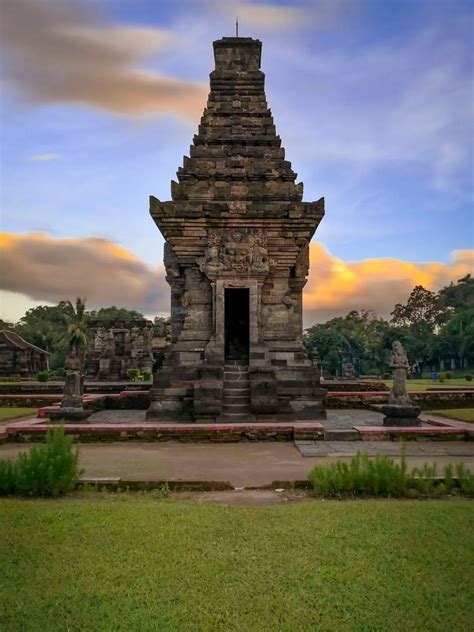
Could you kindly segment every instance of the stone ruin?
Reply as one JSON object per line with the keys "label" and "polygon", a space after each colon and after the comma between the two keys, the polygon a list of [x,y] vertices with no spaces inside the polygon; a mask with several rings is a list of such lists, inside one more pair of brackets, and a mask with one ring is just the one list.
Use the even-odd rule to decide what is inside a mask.
{"label": "stone ruin", "polygon": [[309,264],[309,243],[324,214],[324,198],[314,202],[303,202],[303,184],[299,183],[277,135],[264,90],[264,73],[260,70],[261,42],[250,38],[227,37],[214,42],[215,70],[211,73],[209,98],[190,151],[171,186],[172,201],[163,202],[150,197],[150,214],[165,238],[164,255],[167,281],[171,287],[171,344],[166,353],[163,368],[155,373],[147,421],[309,421],[325,419],[319,373],[305,354],[302,343],[302,291],[307,279]]}
{"label": "stone ruin", "polygon": [[96,320],[90,322],[88,326],[89,334],[89,341],[86,358],[86,370],[88,379],[107,380],[127,380],[127,370],[131,368],[152,372],[154,359],[152,350],[153,322],[143,319],[112,321]]}

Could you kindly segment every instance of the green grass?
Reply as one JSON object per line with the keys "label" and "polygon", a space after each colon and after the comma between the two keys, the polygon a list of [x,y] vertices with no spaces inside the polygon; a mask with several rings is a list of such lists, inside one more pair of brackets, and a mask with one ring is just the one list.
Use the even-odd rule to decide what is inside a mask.
{"label": "green grass", "polygon": [[38,408],[14,407],[0,407],[0,423],[12,420],[21,417],[37,413]]}
{"label": "green grass", "polygon": [[[446,379],[442,384],[439,380],[423,379],[415,380],[407,380],[407,391],[420,391],[425,390],[428,388],[452,389],[463,388],[474,388],[474,381],[468,381],[464,379]],[[382,380],[390,389],[393,384],[393,380]]]}
{"label": "green grass", "polygon": [[467,408],[465,409],[457,409],[439,410],[435,410],[429,411],[425,414],[433,414],[445,417],[451,419],[474,423],[474,408]]}
{"label": "green grass", "polygon": [[142,496],[85,494],[83,498],[42,501],[7,499],[0,502],[0,626],[1,632],[78,630],[111,631],[274,631],[447,632],[472,632],[474,608],[472,567],[474,563],[474,504],[468,500],[436,501],[318,501],[269,507],[250,508],[203,505]]}

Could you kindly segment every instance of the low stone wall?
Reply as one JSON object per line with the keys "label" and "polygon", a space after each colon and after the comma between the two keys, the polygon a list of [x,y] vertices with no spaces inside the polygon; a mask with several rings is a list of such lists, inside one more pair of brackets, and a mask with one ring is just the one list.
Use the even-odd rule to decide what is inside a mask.
{"label": "low stone wall", "polygon": [[[277,424],[230,424],[226,425],[218,424],[109,424],[68,424],[64,426],[66,434],[72,436],[75,441],[82,442],[109,442],[132,441],[155,442],[178,441],[184,443],[224,443],[244,441],[269,441],[324,440],[324,428],[320,423],[304,424]],[[18,426],[8,426],[1,439],[5,442],[39,442],[44,441],[49,425],[42,423]]]}
{"label": "low stone wall", "polygon": [[[474,407],[474,391],[453,390],[451,391],[422,391],[410,392],[409,395],[412,402],[423,410],[447,409],[452,408],[469,408]],[[324,400],[324,404],[327,409],[358,409],[371,408],[372,405],[385,404],[388,400],[388,392],[329,392]]]}
{"label": "low stone wall", "polygon": [[[149,405],[149,394],[147,390],[135,391],[107,394],[86,394],[84,401],[85,408],[97,411],[106,409],[113,410],[146,410]],[[474,407],[474,391],[453,390],[451,391],[425,391],[411,392],[410,397],[413,403],[423,410],[430,410],[456,408],[467,408]],[[378,405],[386,403],[388,399],[388,392],[384,391],[347,392],[329,391],[324,400],[324,404],[327,409],[369,409],[374,405]],[[61,398],[37,395],[28,397],[22,396],[0,396],[0,404],[5,406],[46,407],[59,401]]]}
{"label": "low stone wall", "polygon": [[321,385],[330,392],[375,392],[373,391],[382,392],[389,392],[389,387],[384,382],[378,381],[367,381],[345,380],[324,380]]}
{"label": "low stone wall", "polygon": [[[64,381],[52,381],[44,383],[33,381],[24,382],[4,383],[0,383],[0,395],[10,395],[43,394],[47,395],[56,394],[62,395],[64,387]],[[84,387],[85,393],[96,394],[118,394],[124,391],[148,391],[152,386],[151,382],[118,382],[114,383],[98,382],[85,382]]]}

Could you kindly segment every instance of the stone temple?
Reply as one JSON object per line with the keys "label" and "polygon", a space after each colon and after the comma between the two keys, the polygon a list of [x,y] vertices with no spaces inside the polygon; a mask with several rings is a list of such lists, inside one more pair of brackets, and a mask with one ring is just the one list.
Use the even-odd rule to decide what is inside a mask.
{"label": "stone temple", "polygon": [[171,342],[162,368],[155,373],[147,417],[148,421],[219,422],[308,421],[325,418],[319,374],[305,354],[302,343],[302,291],[307,279],[309,264],[309,243],[324,214],[324,198],[314,202],[303,202],[303,184],[296,184],[296,175],[287,159],[266,101],[261,63],[261,41],[250,38],[226,37],[214,42],[215,69],[210,75],[210,95],[188,156],[177,172],[178,182],[171,181],[172,202],[150,198],[150,213],[165,239],[164,259],[167,281],[171,287]]}

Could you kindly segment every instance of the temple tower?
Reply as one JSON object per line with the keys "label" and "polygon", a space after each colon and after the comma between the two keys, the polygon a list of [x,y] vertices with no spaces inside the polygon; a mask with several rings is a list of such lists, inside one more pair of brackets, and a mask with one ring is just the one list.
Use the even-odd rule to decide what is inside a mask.
{"label": "temple tower", "polygon": [[262,42],[250,38],[226,37],[214,42],[215,69],[210,75],[210,95],[190,151],[177,173],[178,182],[171,181],[172,201],[163,202],[150,197],[150,213],[165,239],[164,259],[167,281],[171,287],[172,342],[162,368],[155,373],[147,419],[151,421],[251,421],[318,420],[326,416],[321,402],[325,392],[320,386],[319,375],[305,355],[302,344],[302,290],[306,282],[309,268],[309,243],[324,214],[324,198],[314,202],[303,202],[303,184],[299,183],[281,145],[265,95],[264,74],[260,69]]}

